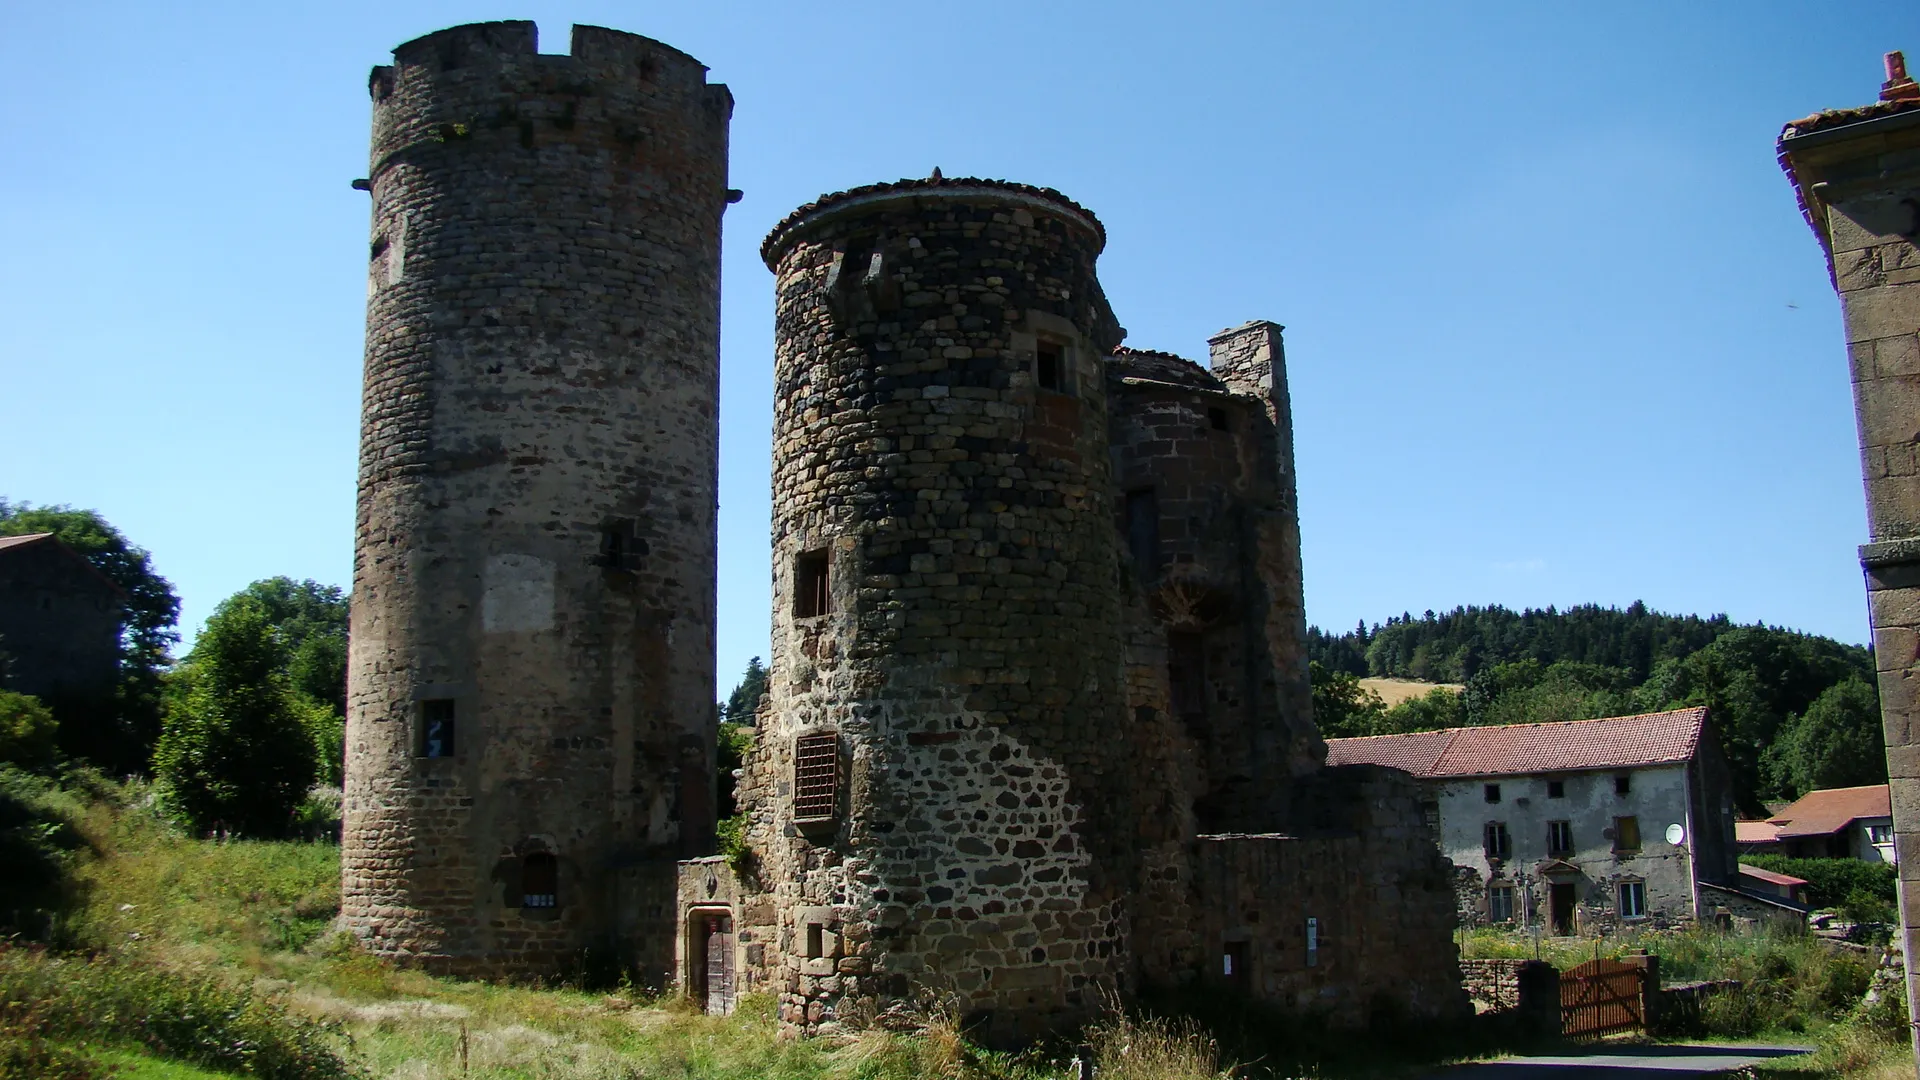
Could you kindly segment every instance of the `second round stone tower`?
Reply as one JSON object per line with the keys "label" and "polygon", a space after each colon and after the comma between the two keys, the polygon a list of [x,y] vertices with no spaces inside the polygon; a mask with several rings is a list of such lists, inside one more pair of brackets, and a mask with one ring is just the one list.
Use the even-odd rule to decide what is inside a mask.
{"label": "second round stone tower", "polygon": [[596,949],[656,977],[671,966],[673,861],[713,843],[713,663],[720,245],[731,99],[695,59],[646,37],[576,26],[568,55],[540,55],[531,22],[460,25],[404,44],[372,76],[374,143],[366,187],[372,198],[367,346],[352,615],[342,913],[374,952],[464,974],[553,971]]}
{"label": "second round stone tower", "polygon": [[799,209],[769,235],[762,254],[777,276],[774,484],[774,658],[756,762],[742,784],[757,875],[777,912],[778,933],[764,960],[788,1021],[809,1030],[864,1018],[913,992],[941,995],[1013,1038],[1094,1008],[1102,989],[1125,982],[1133,805],[1103,359],[1122,337],[1094,273],[1105,232],[1091,213],[1054,191],[1005,182],[938,178],[852,189]]}

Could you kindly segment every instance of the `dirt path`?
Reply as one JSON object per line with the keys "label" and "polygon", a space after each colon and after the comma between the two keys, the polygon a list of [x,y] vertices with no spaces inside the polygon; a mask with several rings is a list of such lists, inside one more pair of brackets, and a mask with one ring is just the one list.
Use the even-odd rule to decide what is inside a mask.
{"label": "dirt path", "polygon": [[1811,1052],[1812,1046],[1750,1044],[1746,1045],[1677,1045],[1597,1046],[1589,1050],[1560,1055],[1520,1057],[1452,1066],[1430,1074],[1428,1080],[1669,1080],[1727,1072],[1772,1059]]}

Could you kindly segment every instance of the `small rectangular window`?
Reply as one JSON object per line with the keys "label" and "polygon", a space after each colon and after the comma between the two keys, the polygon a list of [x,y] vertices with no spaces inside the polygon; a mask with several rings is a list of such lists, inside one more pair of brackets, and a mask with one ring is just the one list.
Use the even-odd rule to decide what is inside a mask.
{"label": "small rectangular window", "polygon": [[1614,817],[1614,838],[1613,847],[1616,852],[1638,851],[1642,845],[1636,816]]}
{"label": "small rectangular window", "polygon": [[1499,804],[1502,800],[1501,785],[1494,783],[1484,784],[1483,794],[1485,802],[1491,804]]}
{"label": "small rectangular window", "polygon": [[1250,985],[1250,975],[1247,957],[1247,943],[1238,941],[1223,943],[1222,960],[1222,974],[1229,984],[1244,988]]}
{"label": "small rectangular window", "polygon": [[830,819],[835,816],[838,781],[839,748],[837,734],[830,732],[798,736],[795,743],[793,812],[796,820],[815,820]]}
{"label": "small rectangular window", "polygon": [[1059,342],[1042,339],[1037,342],[1036,349],[1035,380],[1038,387],[1046,390],[1060,392],[1065,390],[1065,349]]}
{"label": "small rectangular window", "polygon": [[1553,780],[1547,783],[1549,798],[1565,798],[1565,786],[1563,781]]}
{"label": "small rectangular window", "polygon": [[806,956],[810,959],[818,959],[825,957],[825,949],[824,928],[822,924],[816,923],[809,923],[806,929]]}
{"label": "small rectangular window", "polygon": [[1497,884],[1489,887],[1488,906],[1488,917],[1490,922],[1511,922],[1514,917],[1514,904],[1515,890],[1511,885]]}
{"label": "small rectangular window", "polygon": [[544,852],[537,852],[527,855],[522,862],[522,908],[557,908],[558,878],[557,860],[554,855]]}
{"label": "small rectangular window", "polygon": [[1618,889],[1619,913],[1622,918],[1635,918],[1644,917],[1646,913],[1645,887],[1643,882],[1619,882]]}
{"label": "small rectangular window", "polygon": [[1893,842],[1893,831],[1891,825],[1868,825],[1866,829],[1868,836],[1869,842],[1876,845],[1889,844]]}
{"label": "small rectangular window", "polygon": [[1502,822],[1488,822],[1484,829],[1485,851],[1487,858],[1504,860],[1511,857],[1511,841],[1507,826]]}
{"label": "small rectangular window", "polygon": [[793,581],[795,617],[808,618],[829,614],[831,607],[828,551],[821,549],[796,555]]}
{"label": "small rectangular window", "polygon": [[1571,854],[1574,850],[1570,821],[1549,821],[1547,845],[1549,855],[1560,856]]}
{"label": "small rectangular window", "polygon": [[1614,777],[1614,784],[1616,795],[1623,796],[1628,795],[1631,790],[1631,778],[1630,774],[1624,774]]}
{"label": "small rectangular window", "polygon": [[455,754],[455,702],[451,699],[430,699],[419,702],[420,730],[420,740],[418,756],[429,758],[452,758]]}
{"label": "small rectangular window", "polygon": [[1208,407],[1207,412],[1210,427],[1214,430],[1221,431],[1229,431],[1228,412],[1222,407]]}

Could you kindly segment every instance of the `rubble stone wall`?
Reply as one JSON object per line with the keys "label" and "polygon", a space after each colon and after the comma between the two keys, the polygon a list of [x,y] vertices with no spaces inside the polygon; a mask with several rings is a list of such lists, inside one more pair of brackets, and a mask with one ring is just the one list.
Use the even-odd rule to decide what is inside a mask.
{"label": "rubble stone wall", "polygon": [[[1093,1009],[1100,987],[1125,980],[1126,900],[1135,851],[1122,678],[1102,359],[1119,338],[1093,270],[1103,238],[1093,217],[1061,198],[1007,185],[959,182],[887,191],[798,214],[770,237],[765,254],[777,276],[774,504],[775,637],[761,747],[740,790],[761,875],[781,918],[774,964],[784,1019],[811,1032],[868,1015],[913,984],[988,1022],[990,1037],[1012,1038]],[[832,732],[842,745],[842,797],[833,820],[795,823],[791,801],[795,738],[809,732]],[[823,613],[808,592],[808,560],[825,560],[831,600]],[[1059,360],[1055,388],[1040,386],[1037,357],[1044,344]]]}
{"label": "rubble stone wall", "polygon": [[[731,99],[693,58],[644,37],[576,26],[569,55],[539,55],[531,22],[462,25],[403,44],[369,79],[373,105],[367,340],[352,612],[342,910],[345,921],[376,953],[459,973],[544,972],[584,947],[610,947],[648,973],[670,973],[676,858],[711,851],[719,246]],[[453,755],[426,756],[422,715],[452,702]],[[522,868],[557,860],[555,905],[526,906]]]}

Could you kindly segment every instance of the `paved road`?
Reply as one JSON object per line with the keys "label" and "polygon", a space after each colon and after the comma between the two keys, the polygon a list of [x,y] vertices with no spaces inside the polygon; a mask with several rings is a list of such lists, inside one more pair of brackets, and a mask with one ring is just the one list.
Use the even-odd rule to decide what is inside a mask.
{"label": "paved road", "polygon": [[1680,1080],[1738,1069],[1772,1059],[1808,1053],[1813,1047],[1789,1045],[1602,1045],[1587,1051],[1563,1055],[1520,1057],[1452,1066],[1431,1074],[1428,1080]]}

